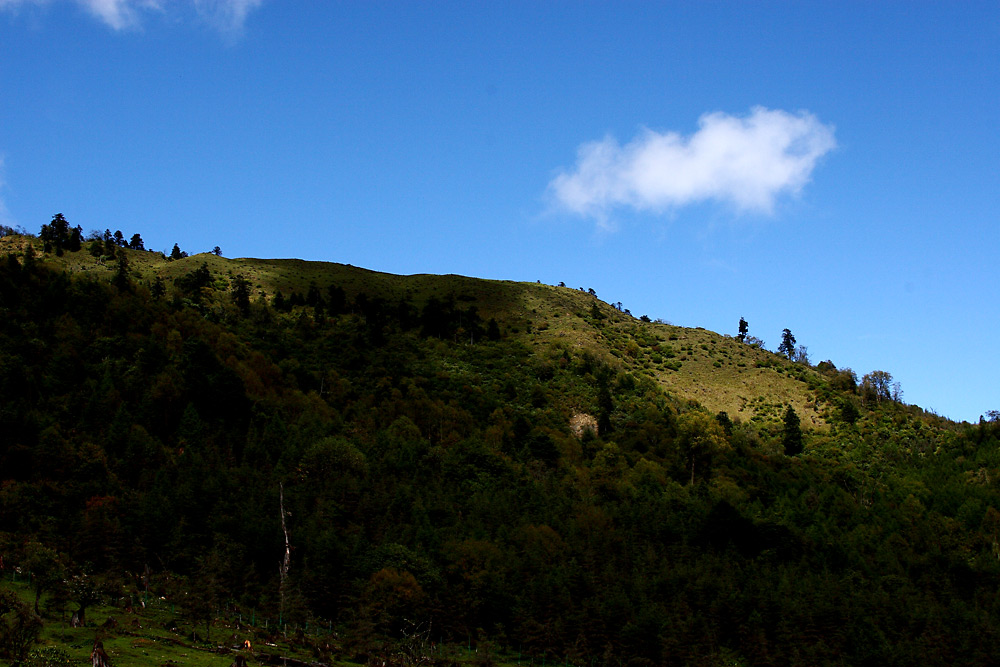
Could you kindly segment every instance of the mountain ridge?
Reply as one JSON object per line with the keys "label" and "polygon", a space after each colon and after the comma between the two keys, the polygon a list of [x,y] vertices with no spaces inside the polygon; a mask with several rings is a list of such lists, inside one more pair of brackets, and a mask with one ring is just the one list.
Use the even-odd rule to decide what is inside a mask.
{"label": "mountain ridge", "polygon": [[[826,431],[836,404],[816,393],[814,386],[824,380],[811,366],[794,363],[775,353],[741,343],[734,338],[698,327],[681,327],[662,322],[642,322],[581,289],[526,282],[480,278],[455,274],[394,274],[336,262],[298,259],[227,258],[206,252],[171,260],[162,253],[118,248],[129,258],[132,275],[142,283],[159,277],[169,283],[205,264],[214,276],[229,279],[239,275],[250,281],[253,298],[273,299],[277,292],[305,294],[311,282],[321,289],[333,284],[342,287],[350,299],[361,293],[388,300],[408,299],[420,308],[429,297],[464,299],[463,303],[474,303],[484,317],[497,317],[510,334],[524,339],[537,349],[552,344],[590,350],[630,371],[652,377],[660,387],[684,400],[693,400],[715,412],[724,411],[733,418],[777,420],[776,406],[792,405],[808,428]],[[44,260],[72,272],[112,276],[116,266],[82,251],[61,256],[46,255]],[[0,239],[0,252],[31,242],[41,257],[41,243],[29,237],[12,236]],[[596,304],[602,318],[592,318],[590,308]]]}

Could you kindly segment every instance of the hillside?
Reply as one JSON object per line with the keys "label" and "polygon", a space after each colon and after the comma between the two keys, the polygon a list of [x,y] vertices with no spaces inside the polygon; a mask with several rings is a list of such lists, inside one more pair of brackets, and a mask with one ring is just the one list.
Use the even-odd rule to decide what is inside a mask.
{"label": "hillside", "polygon": [[[311,284],[323,290],[330,285],[342,286],[350,302],[360,293],[392,303],[404,299],[419,309],[431,298],[475,305],[483,319],[496,318],[508,334],[538,352],[554,346],[565,346],[572,350],[586,350],[621,369],[651,378],[665,391],[679,399],[695,401],[713,412],[721,411],[744,420],[778,422],[786,405],[792,405],[808,428],[825,430],[835,405],[816,388],[823,380],[815,370],[786,361],[782,356],[745,345],[732,338],[701,329],[647,322],[623,313],[580,289],[462,277],[425,275],[397,276],[330,262],[312,262],[290,259],[230,259],[204,252],[171,262],[160,253],[122,249],[137,280],[148,284],[157,275],[168,284],[205,263],[212,275],[220,278],[219,291],[228,291],[228,279],[240,275],[248,280],[255,296],[272,299],[277,292],[306,294]],[[48,263],[72,273],[112,278],[116,265],[80,252],[46,257]],[[29,241],[27,237],[0,237],[0,255]],[[601,317],[595,319],[591,308],[596,304]],[[41,242],[33,240],[37,251],[41,255]]]}
{"label": "hillside", "polygon": [[[1000,583],[1000,422],[957,425],[881,394],[865,395],[846,371],[792,362],[710,331],[639,321],[578,289],[450,276],[393,276],[330,263],[195,256],[168,261],[158,253],[134,251],[44,253],[36,238],[4,237],[0,250],[0,556],[33,584],[14,586],[23,603],[0,594],[0,658],[27,663],[33,633],[13,630],[37,602],[45,626],[41,644],[84,659],[82,630],[66,630],[69,613],[115,607],[124,627],[85,625],[124,664],[230,664],[232,655],[209,659],[210,635],[278,645],[292,657],[323,663],[561,662],[567,664],[987,664],[999,661],[997,587]],[[138,603],[159,599],[155,619],[168,634],[129,630],[148,622]],[[186,648],[147,659],[137,645],[174,640]],[[448,651],[415,657],[432,643]],[[256,648],[245,656],[260,663],[267,652]]]}

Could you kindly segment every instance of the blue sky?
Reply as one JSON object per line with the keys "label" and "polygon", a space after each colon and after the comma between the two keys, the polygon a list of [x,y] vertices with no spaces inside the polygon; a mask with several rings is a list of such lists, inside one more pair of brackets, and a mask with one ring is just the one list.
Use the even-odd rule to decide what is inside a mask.
{"label": "blue sky", "polygon": [[886,369],[902,384],[905,400],[956,419],[974,420],[1000,405],[1000,307],[997,260],[1000,243],[1000,5],[994,2],[668,2],[279,2],[275,0],[0,0],[0,219],[36,232],[57,211],[84,228],[141,233],[148,247],[199,252],[220,245],[225,256],[290,257],[341,262],[394,273],[448,273],[593,287],[603,299],[676,324],[735,334],[741,315],[772,350],[788,326],[815,362],[826,359],[859,373]]}

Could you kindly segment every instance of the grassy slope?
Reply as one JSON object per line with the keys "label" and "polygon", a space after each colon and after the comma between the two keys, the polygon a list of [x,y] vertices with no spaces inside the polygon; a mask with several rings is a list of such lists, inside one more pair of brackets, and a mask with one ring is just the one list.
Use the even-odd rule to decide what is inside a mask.
{"label": "grassy slope", "polygon": [[[114,665],[166,665],[180,667],[223,667],[232,663],[237,653],[266,664],[269,655],[308,662],[316,660],[316,656],[307,648],[313,643],[336,643],[336,639],[324,633],[317,634],[315,638],[284,638],[280,634],[231,619],[217,617],[212,621],[211,642],[206,639],[204,623],[195,627],[182,619],[183,615],[166,602],[153,599],[148,607],[127,611],[106,604],[88,609],[86,627],[71,627],[66,614],[60,619],[49,616],[45,618],[41,639],[36,648],[56,647],[65,650],[73,664],[91,664],[90,654],[95,641],[100,640]],[[24,602],[32,605],[33,597],[28,586],[22,581],[14,583],[8,579],[0,585],[18,593]],[[330,666],[355,664],[325,657]],[[251,640],[252,652],[241,648],[244,640]]]}
{"label": "grassy slope", "polygon": [[[224,258],[205,253],[170,262],[157,252],[126,251],[130,265],[139,280],[149,282],[156,275],[168,283],[205,263],[216,278],[241,275],[249,280],[255,296],[305,292],[313,282],[322,290],[331,283],[341,286],[350,298],[361,292],[393,302],[406,298],[419,307],[429,299],[454,296],[460,304],[475,305],[484,320],[494,316],[508,335],[520,337],[538,351],[557,345],[576,350],[586,350],[632,373],[647,375],[673,396],[697,402],[714,412],[724,410],[733,418],[779,421],[787,404],[792,404],[805,427],[825,431],[831,405],[818,401],[805,380],[816,371],[787,361],[773,353],[752,348],[732,338],[702,329],[641,322],[578,290],[535,283],[487,280],[451,275],[426,275],[398,276],[335,263],[284,259]],[[109,279],[114,272],[114,261],[100,262],[84,250],[59,257],[45,255],[42,261],[71,271]],[[0,237],[0,254],[21,249],[25,243],[32,242],[41,258],[41,243],[36,238]],[[590,313],[595,302],[604,317],[596,320]],[[217,280],[221,290],[227,281]]]}
{"label": "grassy slope", "polygon": [[[72,628],[67,612],[60,618],[46,614],[39,642],[32,649],[56,648],[65,651],[72,665],[90,665],[93,643],[99,639],[114,666],[167,667],[226,667],[232,664],[237,654],[242,654],[250,664],[287,664],[291,661],[331,667],[354,667],[359,664],[351,661],[338,636],[316,627],[307,634],[283,636],[272,629],[266,629],[260,621],[252,626],[247,616],[214,617],[211,624],[211,641],[207,640],[203,623],[194,626],[168,602],[152,598],[148,606],[128,611],[109,605],[100,605],[88,608],[86,626]],[[444,664],[481,664],[480,647],[435,645],[429,652]],[[26,605],[34,605],[34,595],[27,582],[4,573],[0,588],[14,591]],[[519,658],[489,651],[491,663],[500,667],[523,664]],[[252,651],[242,647],[244,639],[251,641]],[[46,603],[49,595],[42,595],[42,606]]]}

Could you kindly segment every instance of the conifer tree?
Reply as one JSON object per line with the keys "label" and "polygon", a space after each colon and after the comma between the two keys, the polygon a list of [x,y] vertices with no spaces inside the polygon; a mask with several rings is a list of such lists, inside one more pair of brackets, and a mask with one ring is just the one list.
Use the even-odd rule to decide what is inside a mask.
{"label": "conifer tree", "polygon": [[155,299],[159,299],[165,294],[166,290],[164,282],[160,276],[156,276],[150,288],[150,292],[151,296]]}
{"label": "conifer tree", "polygon": [[792,359],[795,353],[795,348],[796,340],[791,331],[787,328],[785,328],[782,333],[782,341],[779,346],[777,351],[782,354],[784,354],[787,358]]}
{"label": "conifer tree", "polygon": [[83,233],[82,229],[79,225],[69,231],[69,237],[67,243],[67,249],[72,252],[76,252],[80,250],[82,246]]}
{"label": "conifer tree", "polygon": [[231,291],[233,302],[244,316],[249,312],[250,304],[250,284],[248,280],[242,276],[235,276],[231,282]]}
{"label": "conifer tree", "polygon": [[789,404],[784,417],[784,430],[782,438],[785,454],[789,456],[795,456],[801,453],[804,449],[803,442],[803,437],[800,426],[800,420],[793,407]]}
{"label": "conifer tree", "polygon": [[130,269],[128,259],[125,253],[118,253],[116,271],[114,276],[112,282],[118,290],[124,292],[129,291],[131,286],[130,275]]}

